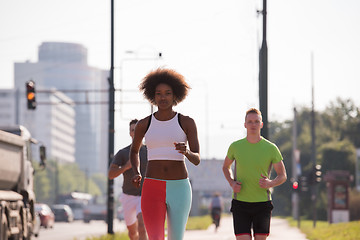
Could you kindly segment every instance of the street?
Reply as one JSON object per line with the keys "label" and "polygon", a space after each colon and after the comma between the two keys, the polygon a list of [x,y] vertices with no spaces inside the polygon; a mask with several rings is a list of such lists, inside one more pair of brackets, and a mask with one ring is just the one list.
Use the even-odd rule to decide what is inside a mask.
{"label": "street", "polygon": [[[46,229],[42,227],[40,233],[38,237],[33,237],[33,240],[50,240],[48,239],[55,240],[85,240],[86,237],[103,235],[107,233],[107,224],[103,221],[92,221],[89,223],[85,223],[79,220],[70,223],[64,222],[55,222],[54,228],[50,228]],[[123,221],[114,220],[114,227],[113,229],[115,232],[126,231],[126,227]]]}
{"label": "street", "polygon": [[[38,238],[32,238],[35,240],[85,240],[87,237],[103,235],[107,233],[107,224],[103,221],[92,221],[88,224],[81,221],[75,221],[71,223],[56,222],[53,229],[41,229],[40,234]],[[206,230],[199,230],[185,231],[184,240],[234,240],[235,238],[233,231],[232,218],[228,217],[222,218],[220,226],[216,233],[213,224]],[[281,240],[289,239],[296,240],[306,240],[305,235],[296,228],[290,227],[285,219],[273,218],[271,222],[271,232],[268,240],[274,239]],[[114,220],[114,232],[119,232],[126,231],[126,227],[123,221]]]}

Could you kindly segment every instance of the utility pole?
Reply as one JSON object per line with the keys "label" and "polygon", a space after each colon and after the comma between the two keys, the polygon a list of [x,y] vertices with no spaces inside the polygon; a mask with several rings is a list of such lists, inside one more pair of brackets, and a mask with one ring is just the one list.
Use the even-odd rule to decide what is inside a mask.
{"label": "utility pole", "polygon": [[[293,137],[292,156],[292,177],[294,182],[298,182],[299,184],[299,175],[298,171],[299,167],[299,152],[297,149],[297,112],[295,106],[293,110],[294,112],[294,116],[292,133]],[[294,219],[297,219],[298,223],[298,227],[300,227],[300,221],[299,200],[299,191],[301,191],[301,187],[299,187],[298,191],[292,193],[292,214]]]}
{"label": "utility pole", "polygon": [[[111,61],[110,72],[108,80],[109,84],[109,117],[108,122],[109,120],[108,137],[108,167],[111,164],[114,153],[114,116],[115,106],[114,102],[115,100],[114,95],[115,97],[114,78],[114,0],[111,0],[111,38],[110,36],[111,42]],[[107,201],[107,214],[108,234],[114,234],[113,227],[114,205],[114,180],[108,179],[108,189],[107,194],[108,192]]]}
{"label": "utility pole", "polygon": [[268,123],[268,93],[267,95],[268,89],[268,56],[267,39],[266,35],[267,29],[267,1],[263,0],[263,8],[262,12],[263,20],[263,36],[261,48],[259,54],[259,104],[262,115],[263,126],[262,131],[262,135],[267,139],[269,138]]}
{"label": "utility pole", "polygon": [[[314,99],[314,70],[313,53],[311,53],[311,74],[312,100],[311,121],[311,137],[312,141],[311,148],[311,158],[313,166],[312,170],[313,169],[315,169],[316,165],[316,145],[315,124],[315,120]],[[317,215],[317,211],[316,204],[317,200],[318,184],[313,184],[311,190],[312,207],[313,213],[313,226],[315,229],[316,225]]]}

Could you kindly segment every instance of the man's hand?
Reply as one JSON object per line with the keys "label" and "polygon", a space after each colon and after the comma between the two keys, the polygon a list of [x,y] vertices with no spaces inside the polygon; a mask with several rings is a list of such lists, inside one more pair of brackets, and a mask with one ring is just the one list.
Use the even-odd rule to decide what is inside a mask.
{"label": "man's hand", "polygon": [[241,189],[241,184],[243,183],[234,180],[231,184],[232,190],[233,188],[234,193],[239,193]]}
{"label": "man's hand", "polygon": [[267,189],[271,188],[271,180],[267,177],[262,174],[261,173],[261,177],[259,181],[259,186],[262,188]]}
{"label": "man's hand", "polygon": [[132,179],[132,184],[137,188],[139,188],[141,183],[142,176],[140,174],[136,174]]}

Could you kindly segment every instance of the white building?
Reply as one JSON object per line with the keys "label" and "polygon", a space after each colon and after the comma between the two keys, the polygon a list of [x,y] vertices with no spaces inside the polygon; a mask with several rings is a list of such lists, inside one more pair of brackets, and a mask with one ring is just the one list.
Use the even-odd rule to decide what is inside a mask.
{"label": "white building", "polygon": [[[75,112],[72,100],[61,92],[54,91],[53,93],[49,94],[36,95],[37,101],[49,103],[46,105],[40,106],[35,110],[28,110],[25,94],[25,84],[23,90],[5,89],[0,90],[0,126],[12,126],[21,124],[27,128],[35,139],[47,147],[47,158],[66,163],[71,163],[75,161]],[[34,148],[34,156],[38,156],[37,148]]]}
{"label": "white building", "polygon": [[199,165],[195,166],[186,159],[186,166],[188,170],[189,174],[189,178],[191,183],[193,196],[192,202],[191,215],[201,215],[208,210],[211,200],[211,198],[215,192],[219,193],[223,198],[225,211],[229,211],[232,197],[232,190],[228,183],[223,174],[222,168],[223,164],[223,160],[211,159],[212,160],[202,159]]}
{"label": "white building", "polygon": [[[87,61],[87,49],[82,45],[73,43],[51,42],[44,42],[39,47],[39,58],[38,62],[29,62],[15,63],[15,89],[25,89],[25,82],[31,79],[36,83],[36,90],[41,89],[46,90],[55,88],[63,92],[74,101],[75,105],[76,118],[75,123],[75,158],[81,170],[86,171],[91,174],[98,172],[106,172],[108,164],[108,150],[107,146],[108,138],[108,104],[99,104],[99,102],[108,102],[107,92],[95,92],[94,90],[108,89],[108,81],[107,83],[108,72],[94,67],[88,66]],[[38,101],[39,103],[37,108],[32,114],[38,114],[38,109],[42,109],[42,103]],[[45,93],[38,92],[37,96]],[[62,149],[56,149],[60,153]],[[83,90],[88,90],[87,94]]]}
{"label": "white building", "polygon": [[0,89],[0,126],[6,126],[18,124],[18,120],[16,118],[16,107],[18,103],[18,98],[17,98],[14,90],[12,89]]}

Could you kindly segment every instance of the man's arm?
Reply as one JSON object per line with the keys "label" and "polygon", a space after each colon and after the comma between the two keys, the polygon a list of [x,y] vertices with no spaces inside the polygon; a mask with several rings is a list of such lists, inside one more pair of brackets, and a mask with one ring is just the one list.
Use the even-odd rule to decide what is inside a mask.
{"label": "man's arm", "polygon": [[117,177],[122,174],[127,170],[131,168],[131,164],[130,161],[126,161],[128,162],[124,165],[122,166],[116,165],[118,164],[111,163],[108,173],[108,176],[110,180],[111,180]]}
{"label": "man's arm", "polygon": [[259,182],[260,187],[268,189],[268,188],[272,188],[278,186],[282,184],[287,180],[287,176],[284,164],[283,165],[283,161],[281,161],[272,165],[277,174],[277,176],[272,180],[269,179],[265,176],[261,175]]}
{"label": "man's arm", "polygon": [[240,192],[241,188],[241,182],[234,180],[233,175],[231,168],[231,166],[234,160],[232,160],[227,157],[226,157],[223,164],[223,172],[226,179],[231,187],[235,193]]}

